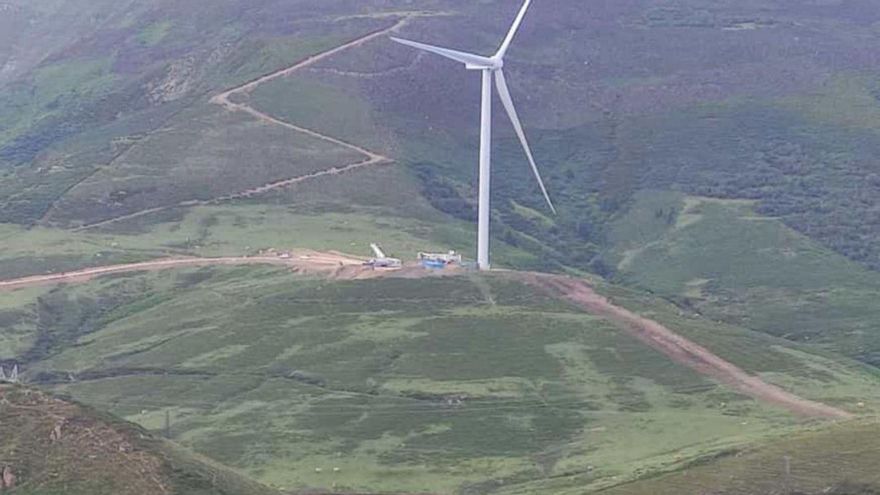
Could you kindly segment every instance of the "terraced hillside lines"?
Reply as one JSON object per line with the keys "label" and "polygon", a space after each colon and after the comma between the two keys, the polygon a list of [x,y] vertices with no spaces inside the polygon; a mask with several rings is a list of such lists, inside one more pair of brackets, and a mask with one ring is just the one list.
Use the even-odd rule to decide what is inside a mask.
{"label": "terraced hillside lines", "polygon": [[638,315],[624,308],[615,305],[579,280],[538,275],[533,277],[533,281],[560,294],[565,298],[592,313],[606,317],[619,324],[630,334],[676,361],[729,386],[739,392],[758,400],[784,408],[796,414],[811,417],[835,419],[848,419],[854,416],[845,411],[799,397],[746,372],[738,367],[714,354],[710,350],[679,335],[657,322]]}
{"label": "terraced hillside lines", "polygon": [[[66,195],[98,174],[106,170],[111,168],[118,162],[125,159],[131,152],[137,148],[139,144],[139,140],[134,140],[124,146],[105,162],[94,167],[92,171],[72,183],[51,202],[37,222],[38,225],[48,225],[51,216],[58,208],[61,201]],[[183,111],[183,107],[165,117],[162,121],[155,129],[160,129]]]}
{"label": "terraced hillside lines", "polygon": [[386,35],[403,27],[410,19],[412,15],[405,15],[390,27],[366,35],[332,49],[310,57],[292,66],[261,77],[238,87],[226,91],[217,95],[211,99],[212,103],[221,105],[231,111],[243,111],[266,123],[277,125],[353,150],[366,156],[366,160],[361,162],[315,174],[311,177],[295,178],[270,184],[241,193],[241,197],[266,192],[273,189],[285,187],[298,182],[322,175],[342,173],[367,166],[393,162],[392,159],[362,147],[322,133],[279,120],[244,103],[235,103],[229,100],[231,96],[243,93],[249,93],[262,84],[289,75],[342,52],[362,45],[374,39]]}

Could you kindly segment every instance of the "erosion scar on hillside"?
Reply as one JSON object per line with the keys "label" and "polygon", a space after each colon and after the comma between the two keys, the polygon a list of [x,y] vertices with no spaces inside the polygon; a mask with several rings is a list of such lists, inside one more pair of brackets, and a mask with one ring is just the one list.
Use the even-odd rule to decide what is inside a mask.
{"label": "erosion scar on hillside", "polygon": [[854,416],[850,413],[824,404],[799,397],[746,372],[740,368],[716,355],[712,351],[681,336],[658,322],[645,318],[612,303],[605,297],[598,294],[584,281],[565,277],[537,274],[528,274],[527,281],[580,307],[592,314],[606,318],[631,335],[677,362],[730,387],[738,392],[760,401],[781,407],[801,416],[837,419],[847,419]]}

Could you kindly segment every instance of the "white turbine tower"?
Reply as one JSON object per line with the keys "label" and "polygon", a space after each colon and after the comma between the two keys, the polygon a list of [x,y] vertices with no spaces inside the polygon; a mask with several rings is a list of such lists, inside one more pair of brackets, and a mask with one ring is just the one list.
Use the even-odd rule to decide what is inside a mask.
{"label": "white turbine tower", "polygon": [[480,151],[479,198],[478,246],[478,265],[481,270],[489,270],[490,173],[491,165],[492,83],[493,77],[501,101],[504,106],[527,157],[542,192],[551,210],[555,214],[555,209],[545,187],[529,146],[510,95],[503,71],[504,57],[529,7],[531,0],[525,1],[501,46],[495,55],[488,57],[442,48],[417,42],[391,37],[396,42],[439,55],[465,64],[466,69],[482,71],[482,91]]}

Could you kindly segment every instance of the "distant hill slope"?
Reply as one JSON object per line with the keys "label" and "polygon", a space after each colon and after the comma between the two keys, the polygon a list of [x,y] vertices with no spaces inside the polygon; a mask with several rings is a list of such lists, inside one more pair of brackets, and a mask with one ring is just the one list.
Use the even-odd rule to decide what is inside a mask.
{"label": "distant hill slope", "polygon": [[[518,148],[507,126],[499,126],[496,184],[497,238],[538,252],[555,262],[608,272],[597,255],[606,241],[608,220],[629,208],[634,194],[646,187],[683,190],[691,194],[756,200],[761,213],[780,217],[787,225],[868,266],[880,267],[876,197],[880,194],[878,72],[880,65],[866,46],[877,39],[878,10],[865,2],[738,2],[635,0],[610,3],[567,0],[534,6],[511,53],[509,68],[514,91],[561,213],[547,222],[533,213],[543,211]],[[177,204],[183,208],[351,162],[344,149],[207,104],[210,96],[419,14],[399,31],[404,35],[481,52],[494,47],[517,6],[505,1],[393,0],[306,2],[219,0],[120,2],[74,0],[47,4],[10,0],[0,4],[9,23],[0,45],[0,223],[78,226]],[[477,80],[446,62],[391,44],[383,36],[355,49],[343,51],[293,75],[260,85],[246,102],[273,117],[340,138],[393,158],[421,182],[422,193],[437,209],[461,218],[472,216]],[[298,194],[260,195],[257,201],[290,204]]]}
{"label": "distant hill slope", "polygon": [[[478,81],[440,58],[423,56],[373,34],[394,28],[400,35],[482,52],[495,46],[517,5],[508,1],[417,0],[253,1],[33,2],[9,0],[0,5],[10,24],[0,41],[0,273],[10,267],[20,275],[93,263],[96,256],[122,261],[207,250],[231,256],[273,243],[335,249],[382,240],[410,251],[437,247],[472,252]],[[803,237],[778,260],[789,268],[817,253],[828,259],[814,273],[833,272],[841,265],[860,280],[858,289],[826,296],[814,277],[805,293],[783,293],[802,282],[801,269],[778,270],[763,291],[785,304],[815,296],[835,319],[810,321],[808,332],[824,334],[831,347],[870,363],[880,362],[876,318],[863,308],[880,290],[877,277],[863,272],[880,266],[880,102],[880,63],[867,45],[880,39],[880,12],[868,2],[633,0],[609,3],[566,0],[533,6],[511,51],[508,67],[512,89],[560,214],[548,216],[507,122],[499,122],[495,151],[493,231],[496,264],[548,271],[574,267],[651,289],[679,285],[661,293],[674,300],[690,282],[721,301],[745,299],[724,277],[730,269],[730,244],[700,224],[701,264],[657,266],[659,248],[638,252],[639,235],[620,242],[618,224],[645,209],[644,195],[656,191],[694,198],[750,200],[754,218],[773,218],[772,229]],[[784,314],[748,319],[765,296],[748,294],[740,312],[724,315],[733,323],[800,340],[803,326]],[[740,239],[767,237],[767,224],[724,217],[718,231],[741,231]],[[672,222],[685,208],[672,200],[649,213]],[[230,105],[212,104],[212,97],[253,80],[263,82],[230,96]],[[370,158],[358,149],[392,158],[354,170],[346,168]],[[743,259],[750,245],[737,244]],[[751,263],[745,274],[763,270]]]}
{"label": "distant hill slope", "polygon": [[0,478],[0,492],[22,495],[271,495],[277,492],[155,437],[139,427],[94,410],[47,394],[37,390],[0,383]]}

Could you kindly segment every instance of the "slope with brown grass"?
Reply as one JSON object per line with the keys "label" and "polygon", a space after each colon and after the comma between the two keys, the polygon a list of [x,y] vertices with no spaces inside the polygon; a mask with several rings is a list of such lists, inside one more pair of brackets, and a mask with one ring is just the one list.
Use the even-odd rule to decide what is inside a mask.
{"label": "slope with brown grass", "polygon": [[3,480],[0,484],[0,491],[9,490],[17,495],[184,495],[270,495],[276,492],[205,460],[200,459],[169,443],[155,438],[141,428],[68,401],[31,389],[7,384],[0,386],[0,469]]}

